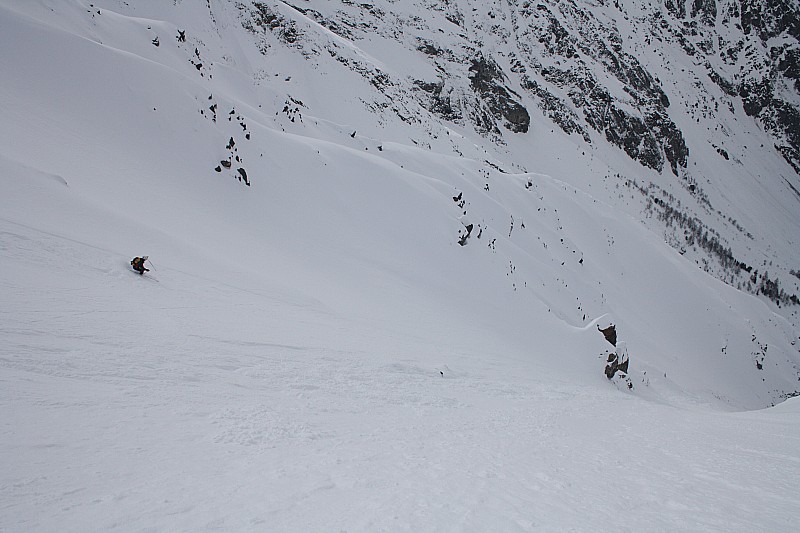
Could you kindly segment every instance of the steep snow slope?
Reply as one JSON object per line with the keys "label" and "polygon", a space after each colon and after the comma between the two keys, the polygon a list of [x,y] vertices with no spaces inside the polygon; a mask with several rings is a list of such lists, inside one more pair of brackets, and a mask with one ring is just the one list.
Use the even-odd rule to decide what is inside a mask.
{"label": "steep snow slope", "polygon": [[[0,356],[4,435],[0,526],[11,530],[100,529],[363,529],[611,529],[616,520],[602,494],[636,493],[638,504],[625,515],[630,528],[789,530],[800,504],[788,491],[797,472],[797,418],[792,402],[779,413],[720,414],[719,410],[755,409],[777,403],[798,388],[797,329],[764,302],[708,276],[631,216],[640,197],[611,174],[637,165],[615,151],[582,145],[559,133],[509,137],[499,148],[462,124],[373,114],[374,87],[335,58],[308,67],[296,49],[271,47],[265,57],[240,19],[241,10],[222,2],[79,3],[41,1],[0,5],[1,71],[11,73],[0,86],[0,283],[3,287]],[[430,65],[385,40],[358,45],[306,20],[338,50],[338,57],[424,78]],[[602,370],[610,347],[596,328],[614,323],[630,354],[632,388],[607,382]],[[147,253],[158,269],[142,279],[129,271],[130,257]],[[781,235],[791,236],[797,217],[775,209]],[[797,256],[778,238],[764,243],[780,257]]]}
{"label": "steep snow slope", "polygon": [[[242,271],[192,247],[187,241],[147,227],[73,195],[62,179],[3,161],[13,178],[3,178],[2,260],[3,283],[2,420],[0,528],[16,531],[111,530],[352,530],[618,530],[622,519],[630,530],[756,529],[791,532],[800,504],[792,488],[799,472],[797,399],[766,411],[726,414],[705,409],[654,372],[649,389],[636,382],[636,394],[625,394],[580,370],[565,347],[580,345],[579,333],[552,333],[539,324],[529,325],[539,340],[525,350],[513,344],[525,339],[523,330],[493,336],[489,312],[476,319],[435,310],[427,299],[399,289],[391,294],[393,312],[417,315],[413,324],[357,315],[364,295],[331,300],[334,308],[314,298],[299,272],[279,277]],[[154,276],[141,277],[127,270],[127,249],[143,243],[160,252]],[[383,275],[364,281],[384,290],[392,282]],[[705,376],[710,385],[726,376]],[[586,339],[583,349],[601,348]]]}

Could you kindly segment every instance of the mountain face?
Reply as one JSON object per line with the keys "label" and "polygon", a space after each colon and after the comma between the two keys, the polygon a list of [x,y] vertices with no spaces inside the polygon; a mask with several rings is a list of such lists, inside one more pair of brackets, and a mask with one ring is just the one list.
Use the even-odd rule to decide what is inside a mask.
{"label": "mountain face", "polygon": [[[694,76],[701,77],[695,87],[708,103],[695,112],[714,116],[722,105],[757,118],[785,159],[798,170],[798,18],[797,3],[786,1],[677,2],[668,0],[662,4],[645,2],[507,2],[479,3],[448,1],[414,3],[427,19],[412,14],[406,18],[379,4],[343,2],[336,8],[327,2],[317,10],[308,3],[284,3],[342,38],[357,42],[373,33],[420,50],[439,74],[436,80],[413,80],[422,94],[417,99],[427,110],[447,121],[469,120],[478,130],[502,138],[502,131],[527,132],[530,118],[525,105],[535,105],[567,134],[577,133],[589,142],[605,139],[645,166],[660,171],[666,166],[677,176],[687,165],[689,153],[682,131],[670,117],[670,101],[657,75],[637,58],[637,53],[647,48],[675,54],[691,63]],[[249,29],[269,28],[287,45],[319,51],[313,36],[298,30],[297,24],[263,1],[252,4]],[[387,77],[382,84],[398,85],[402,80]],[[719,87],[721,94],[706,86],[710,80]],[[466,78],[473,91],[464,91]]]}
{"label": "mountain face", "polygon": [[[358,293],[367,289],[341,280],[377,261],[388,271],[452,291],[446,307],[463,298],[471,309],[494,308],[493,328],[505,331],[537,320],[583,331],[608,314],[639,327],[625,336],[653,356],[633,362],[661,371],[665,353],[735,354],[736,364],[703,356],[701,365],[673,362],[666,366],[691,390],[722,368],[738,376],[714,392],[715,397],[746,407],[769,405],[796,392],[800,230],[798,5],[788,1],[555,1],[387,0],[368,2],[309,0],[265,1],[37,1],[26,4],[4,2],[9,28],[29,24],[32,29],[5,38],[20,53],[3,55],[3,70],[18,73],[6,87],[5,108],[18,119],[3,130],[3,150],[9,165],[63,177],[98,194],[98,202],[126,212],[147,204],[153,224],[178,229],[197,246],[218,245],[247,265],[253,248],[287,249],[284,268],[288,273],[331,261],[319,249],[341,258],[339,277],[314,269],[317,291],[328,291],[327,278]],[[212,221],[241,220],[235,232],[254,232],[237,247],[229,238],[210,239],[219,232]],[[189,224],[174,206],[194,202],[223,214]],[[297,217],[321,220],[326,212],[324,232],[294,222]],[[731,287],[736,297],[718,296],[711,275]],[[715,296],[695,297],[692,287],[707,285]],[[756,388],[740,399],[740,378]],[[455,270],[457,282],[440,280],[440,272]],[[741,298],[742,314],[726,315]],[[351,206],[348,191],[365,199]],[[665,256],[664,241],[679,254]],[[28,123],[24,116],[47,117]],[[63,131],[44,122],[72,127]]]}
{"label": "mountain face", "polygon": [[[343,2],[337,8],[328,3],[316,10],[308,3],[283,3],[344,39],[357,43],[372,33],[423,52],[439,74],[436,80],[413,80],[421,93],[417,98],[427,110],[447,121],[469,120],[479,131],[503,138],[503,131],[527,133],[530,119],[526,105],[532,104],[566,133],[581,135],[587,142],[607,140],[646,167],[660,171],[667,166],[677,177],[687,166],[689,152],[682,131],[670,117],[670,100],[661,85],[683,75],[685,68],[650,71],[636,56],[649,48],[691,64],[690,73],[695,79],[694,112],[717,122],[720,105],[756,117],[786,161],[798,170],[798,42],[798,6],[792,1],[709,1],[679,2],[668,0],[662,3],[640,2],[462,2],[450,1],[413,3],[427,17],[397,15],[390,1],[382,10],[380,4]],[[296,23],[265,2],[253,3],[248,28],[270,28],[288,45],[320,51],[309,34],[304,38]],[[375,87],[401,85],[401,80],[388,77]],[[712,81],[722,92],[707,86]],[[464,91],[467,78],[472,91]],[[470,74],[462,75],[465,64]]]}
{"label": "mountain face", "polygon": [[[435,135],[451,125],[473,130],[497,148],[553,127],[590,149],[609,145],[643,167],[638,171],[626,171],[626,180],[646,198],[642,216],[661,219],[667,241],[721,279],[751,293],[764,294],[780,305],[797,305],[796,284],[789,273],[795,268],[786,256],[770,274],[762,258],[752,256],[754,233],[738,223],[737,206],[726,207],[710,197],[707,187],[724,187],[729,166],[739,165],[746,176],[766,172],[746,159],[782,159],[790,165],[765,177],[795,201],[800,198],[800,121],[800,82],[798,78],[798,5],[787,1],[546,2],[485,2],[451,1],[366,3],[296,2],[238,4],[242,23],[257,39],[266,57],[277,47],[291,48],[313,65],[331,59],[358,74],[375,89],[365,104],[380,123],[387,114],[408,123],[424,125]],[[376,42],[393,44],[425,64],[424,76],[387,62],[374,61],[348,48],[348,44],[368,54]],[[526,169],[532,165],[516,151],[505,153],[504,160]],[[696,168],[699,160],[719,158],[712,169]],[[740,130],[756,128],[758,139],[743,140]],[[675,188],[687,191],[692,198],[676,203]],[[734,227],[736,235],[728,236],[722,225]]]}
{"label": "mountain face", "polygon": [[[798,5],[789,1],[709,1],[679,2],[668,0],[663,3],[637,2],[476,2],[440,1],[413,3],[415,9],[406,17],[394,10],[396,3],[323,3],[317,11],[310,2],[283,3],[341,38],[357,43],[374,34],[422,52],[437,73],[436,80],[411,80],[420,93],[416,98],[427,110],[446,121],[468,121],[479,131],[501,140],[505,132],[527,133],[530,120],[526,106],[532,105],[568,134],[579,134],[587,143],[609,141],[645,167],[660,171],[666,167],[677,177],[690,159],[683,133],[670,116],[670,101],[659,78],[680,78],[677,66],[655,72],[636,57],[648,48],[660,56],[676,54],[675,61],[690,63],[695,85],[694,112],[709,118],[718,115],[720,104],[735,113],[737,108],[758,119],[760,126],[772,135],[776,149],[798,171],[798,37]],[[301,30],[293,18],[283,16],[274,4],[254,2],[251,7],[241,4],[250,31],[270,30],[284,43],[316,56],[324,49],[335,58],[335,47],[317,43],[312,28]],[[401,87],[404,80],[379,70],[361,69],[386,96],[394,93],[385,86]],[[722,92],[708,86],[712,81]]]}
{"label": "mountain face", "polygon": [[[800,386],[800,182],[798,171],[797,1],[743,1],[213,0],[0,0],[0,474],[0,531],[112,530],[229,531],[568,531],[795,531],[798,514]],[[148,255],[147,273],[132,272],[131,259]],[[616,506],[597,494],[622,496]]]}

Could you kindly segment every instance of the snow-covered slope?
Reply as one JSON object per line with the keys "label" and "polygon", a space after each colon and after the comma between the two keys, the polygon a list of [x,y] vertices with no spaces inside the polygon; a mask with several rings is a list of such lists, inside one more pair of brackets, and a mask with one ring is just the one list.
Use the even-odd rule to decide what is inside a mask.
{"label": "snow-covered slope", "polygon": [[[800,502],[790,491],[798,469],[796,401],[787,401],[777,410],[725,413],[771,406],[799,389],[797,306],[737,290],[746,267],[780,272],[782,287],[790,287],[800,226],[795,174],[756,122],[743,113],[717,114],[712,121],[728,121],[721,145],[709,124],[692,123],[691,108],[693,77],[667,77],[675,52],[652,79],[660,79],[690,156],[672,172],[668,144],[655,137],[660,159],[637,159],[587,126],[591,113],[578,115],[571,135],[521,86],[509,43],[529,42],[530,59],[547,48],[508,33],[520,29],[516,3],[472,6],[468,3],[274,3],[0,1],[0,108],[0,373],[2,530],[158,529],[279,530],[567,530],[653,529],[790,530]],[[602,371],[613,348],[598,330],[612,324],[630,360],[628,380],[608,381]],[[129,271],[131,257],[148,253],[156,267],[144,278]],[[638,25],[614,18],[636,52]],[[639,115],[620,85],[613,102]],[[608,5],[584,5],[599,18],[611,17]]]}

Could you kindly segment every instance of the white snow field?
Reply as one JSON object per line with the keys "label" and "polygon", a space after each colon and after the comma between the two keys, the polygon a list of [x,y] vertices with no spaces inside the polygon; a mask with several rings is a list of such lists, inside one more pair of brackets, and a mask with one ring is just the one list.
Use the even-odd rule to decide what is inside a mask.
{"label": "white snow field", "polygon": [[[783,399],[799,388],[798,330],[769,303],[715,280],[632,217],[590,176],[583,176],[554,140],[542,140],[530,156],[546,173],[507,173],[487,164],[479,136],[451,130],[462,157],[409,142],[410,124],[390,124],[383,136],[350,135],[353,130],[378,132],[346,74],[310,72],[287,52],[274,52],[267,66],[228,2],[211,1],[214,24],[205,2],[0,0],[0,532],[125,531],[734,531],[793,532],[800,521],[800,398]],[[776,207],[768,215],[776,249],[791,256],[800,221],[791,201],[759,186],[736,194]],[[630,356],[631,388],[602,374],[610,346],[597,329],[613,323]],[[303,108],[302,124],[285,119],[283,85],[290,71],[318,116]],[[399,51],[377,46],[369,61],[397,61],[400,67],[425,70]],[[211,74],[202,77],[188,59],[200,45]],[[150,272],[140,277],[129,266],[136,255],[150,255]],[[282,75],[262,85],[252,83],[260,67]],[[230,153],[239,157],[231,169],[213,170]],[[238,164],[246,167],[250,186],[234,176]],[[188,43],[174,39],[186,27]],[[457,241],[474,225],[463,247]],[[235,136],[236,150],[223,148]]]}

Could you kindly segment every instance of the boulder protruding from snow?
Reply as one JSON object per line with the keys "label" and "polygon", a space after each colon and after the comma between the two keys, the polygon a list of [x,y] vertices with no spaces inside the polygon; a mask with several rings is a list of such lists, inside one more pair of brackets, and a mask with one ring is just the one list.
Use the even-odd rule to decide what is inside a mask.
{"label": "boulder protruding from snow", "polygon": [[611,344],[616,347],[617,345],[617,338],[616,329],[614,324],[611,324],[602,329],[599,324],[597,327],[599,331],[603,334],[606,340]]}

